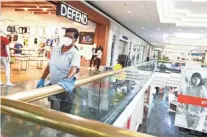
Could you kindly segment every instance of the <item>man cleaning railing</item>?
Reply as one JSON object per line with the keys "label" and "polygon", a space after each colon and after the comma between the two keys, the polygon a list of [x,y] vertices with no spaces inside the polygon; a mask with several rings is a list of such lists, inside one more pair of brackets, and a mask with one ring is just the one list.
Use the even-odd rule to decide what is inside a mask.
{"label": "man cleaning railing", "polygon": [[65,37],[62,38],[59,45],[55,47],[53,47],[51,55],[51,60],[50,58],[49,64],[46,68],[40,80],[37,85],[37,88],[44,87],[45,78],[50,74],[50,85],[57,84],[64,88],[66,92],[72,92],[74,87],[74,84],[76,80],[75,74],[79,71],[80,67],[80,56],[78,50],[74,44],[77,40],[79,36],[79,33],[77,29],[73,28],[67,28],[65,32]]}

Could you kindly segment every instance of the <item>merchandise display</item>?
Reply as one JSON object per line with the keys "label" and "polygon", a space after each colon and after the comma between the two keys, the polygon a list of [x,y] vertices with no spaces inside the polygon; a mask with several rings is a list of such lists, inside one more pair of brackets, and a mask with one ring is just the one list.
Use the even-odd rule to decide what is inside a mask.
{"label": "merchandise display", "polygon": [[[2,9],[2,14],[6,20],[2,24],[1,29],[6,32],[6,36],[9,40],[10,44],[9,44],[11,56],[11,63],[14,64],[14,63],[19,65],[20,70],[25,70],[25,72],[32,63],[33,67],[35,64],[31,62],[36,62],[38,68],[42,68],[45,61],[47,62],[50,57],[50,53],[53,47],[58,46],[60,42],[60,38],[64,36],[65,30],[66,28],[71,27],[77,28],[80,32],[84,32],[87,34],[92,34],[90,40],[87,36],[87,42],[79,43],[77,41],[76,45],[79,50],[81,55],[88,60],[90,59],[90,52],[93,46],[88,44],[94,43],[94,39],[96,24],[88,20],[87,23],[82,25],[74,22],[73,20],[69,20],[66,18],[58,16],[54,14],[49,15],[45,14],[34,14],[30,12],[25,11],[21,12],[14,10],[10,10],[10,8],[4,7]],[[15,63],[19,61],[21,63]]]}

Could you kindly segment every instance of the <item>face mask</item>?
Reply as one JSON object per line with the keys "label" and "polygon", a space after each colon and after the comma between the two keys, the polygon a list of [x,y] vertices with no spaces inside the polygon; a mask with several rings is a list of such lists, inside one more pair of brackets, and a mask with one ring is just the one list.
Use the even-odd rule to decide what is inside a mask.
{"label": "face mask", "polygon": [[60,46],[64,46],[62,45],[66,46],[70,46],[72,43],[72,39],[67,37],[64,37],[60,39]]}

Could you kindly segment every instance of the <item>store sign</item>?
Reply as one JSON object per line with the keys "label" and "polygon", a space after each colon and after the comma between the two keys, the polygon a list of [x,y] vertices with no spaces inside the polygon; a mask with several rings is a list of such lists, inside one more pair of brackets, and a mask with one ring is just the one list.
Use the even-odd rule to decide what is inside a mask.
{"label": "store sign", "polygon": [[123,39],[128,40],[128,37],[124,36],[122,36]]}
{"label": "store sign", "polygon": [[127,42],[129,42],[129,38],[123,35],[120,35],[120,40]]}
{"label": "store sign", "polygon": [[56,11],[56,15],[62,16],[75,21],[84,25],[87,25],[88,23],[88,15],[76,9],[75,8],[64,3],[61,3],[61,2],[57,4]]}

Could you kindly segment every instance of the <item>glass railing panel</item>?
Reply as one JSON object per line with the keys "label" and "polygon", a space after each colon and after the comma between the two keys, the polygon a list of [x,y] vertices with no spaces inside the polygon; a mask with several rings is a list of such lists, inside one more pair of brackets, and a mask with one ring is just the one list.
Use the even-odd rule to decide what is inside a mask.
{"label": "glass railing panel", "polygon": [[4,137],[75,137],[75,136],[64,132],[47,127],[37,124],[27,121],[17,118],[5,114],[1,114],[1,136]]}
{"label": "glass railing panel", "polygon": [[157,67],[156,72],[167,73],[181,73],[181,72],[182,66],[183,68],[186,64],[186,62],[184,61],[162,61],[158,60],[157,63]]}
{"label": "glass railing panel", "polygon": [[113,123],[123,111],[128,104],[132,101],[139,91],[149,79],[153,72],[155,67],[155,63],[149,63],[140,67],[134,68],[112,76],[97,80],[93,82],[83,85],[79,87],[75,88],[74,92],[70,93],[63,93],[33,102],[30,103],[42,106],[46,108],[50,108],[67,113],[103,122],[113,124]]}
{"label": "glass railing panel", "polygon": [[207,68],[207,62],[204,63],[203,64],[202,62],[201,67],[206,68]]}

